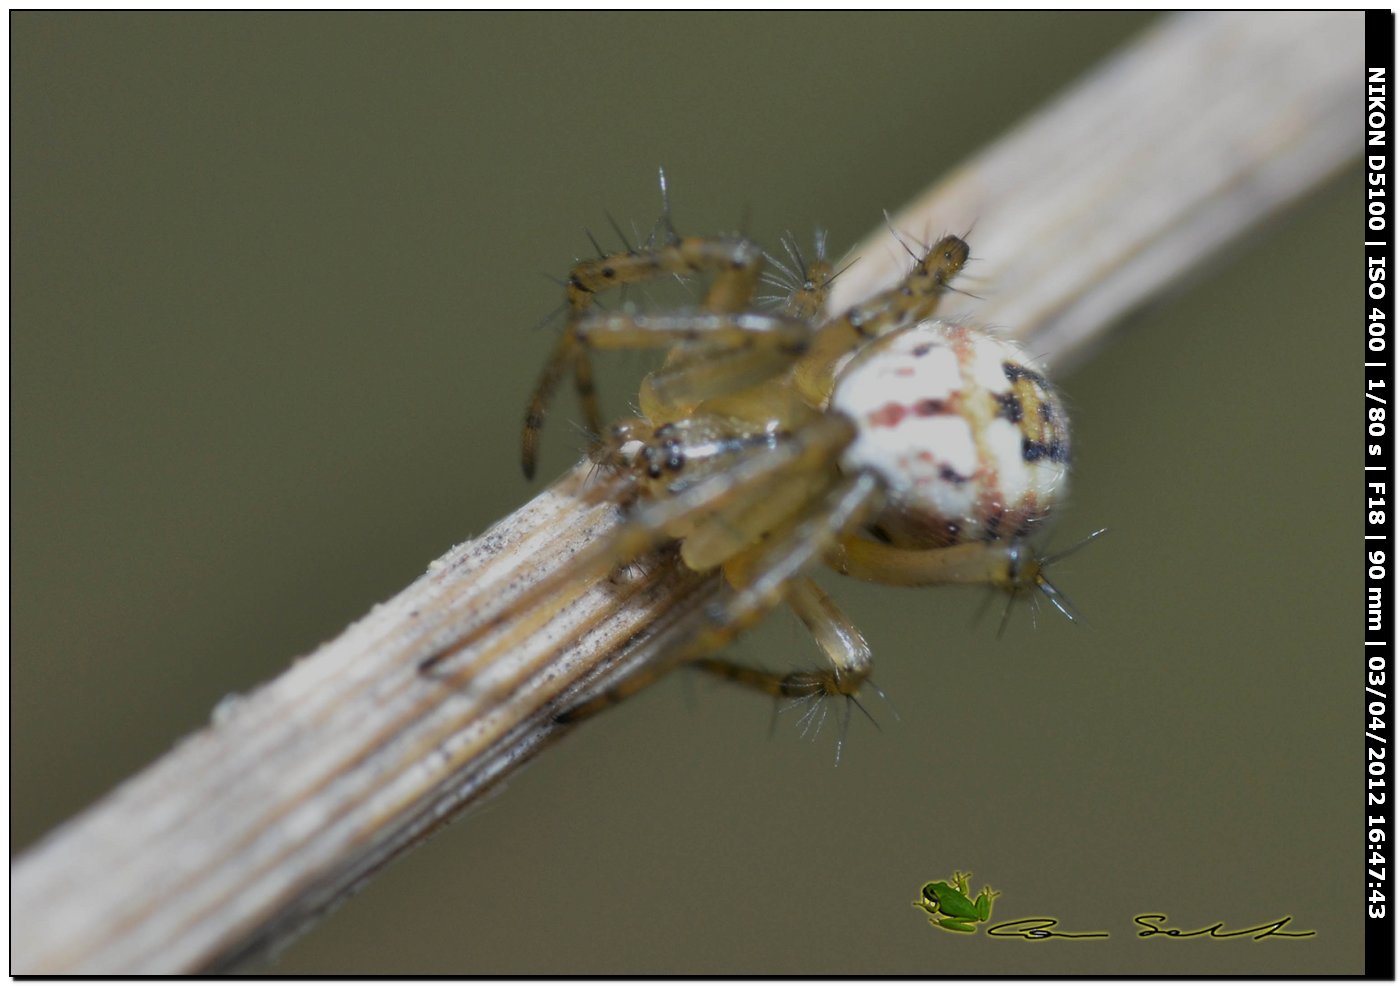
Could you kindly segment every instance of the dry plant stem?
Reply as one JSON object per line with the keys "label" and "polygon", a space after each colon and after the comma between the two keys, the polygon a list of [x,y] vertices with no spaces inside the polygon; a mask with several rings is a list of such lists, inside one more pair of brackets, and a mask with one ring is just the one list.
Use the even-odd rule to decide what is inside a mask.
{"label": "dry plant stem", "polygon": [[[526,758],[553,733],[552,710],[559,695],[595,669],[596,655],[611,655],[664,629],[705,598],[711,586],[668,565],[636,566],[629,576],[571,590],[556,620],[491,663],[468,682],[451,681],[452,672],[476,656],[464,650],[434,679],[418,674],[418,661],[471,630],[597,537],[614,519],[612,505],[588,506],[580,495],[589,471],[579,468],[480,538],[451,550],[414,584],[256,693],[221,702],[208,726],[17,862],[12,873],[13,968],[26,970],[143,971],[201,969],[235,960],[312,917],[403,847],[416,841]],[[638,608],[659,618],[639,627],[630,615]]]}
{"label": "dry plant stem", "polygon": [[[560,733],[552,716],[622,662],[649,659],[718,588],[669,564],[640,565],[623,576],[565,590],[549,619],[512,623],[511,599],[616,525],[615,509],[583,495],[587,470],[581,466],[482,537],[450,551],[419,580],[267,685],[216,709],[209,726],[16,860],[12,867],[12,972],[186,972],[218,968],[273,948],[495,784]],[[1361,148],[1362,14],[1197,15],[1168,21],[961,169],[894,220],[912,235],[973,227],[977,300],[964,299],[979,318],[1012,327],[1053,364],[1076,359],[1107,325],[1344,165]],[[880,232],[841,281],[837,304],[848,304],[902,274],[905,260]],[[418,663],[487,623],[492,629],[442,662],[434,678],[419,674]]]}
{"label": "dry plant stem", "polygon": [[[1362,153],[1363,13],[1248,13],[1183,15],[1167,20],[936,185],[891,219],[896,230],[931,243],[942,232],[968,233],[974,258],[956,285],[982,297],[955,299],[948,305],[1019,337],[1061,371],[1080,360],[1113,322],[1211,260],[1219,248],[1318,184]],[[908,269],[908,255],[880,230],[853,252],[860,258],[834,285],[832,305],[839,309],[896,283]]]}

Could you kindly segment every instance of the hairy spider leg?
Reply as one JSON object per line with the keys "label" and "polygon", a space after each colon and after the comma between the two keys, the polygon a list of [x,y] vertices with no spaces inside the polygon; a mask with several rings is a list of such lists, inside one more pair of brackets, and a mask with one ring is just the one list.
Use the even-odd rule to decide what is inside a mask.
{"label": "hairy spider leg", "polygon": [[582,345],[592,348],[615,349],[661,348],[681,344],[711,345],[734,349],[767,345],[798,355],[806,351],[810,334],[806,321],[784,315],[749,312],[711,312],[703,310],[681,311],[665,313],[600,312],[582,317],[575,328]]}
{"label": "hairy spider leg", "polygon": [[786,602],[803,623],[831,665],[831,670],[814,669],[783,673],[775,673],[723,658],[707,657],[696,661],[697,668],[731,681],[761,691],[775,698],[802,698],[815,695],[854,697],[871,674],[873,659],[871,648],[859,630],[812,579],[805,577],[794,581],[787,591]]}
{"label": "hairy spider leg", "polygon": [[663,314],[648,314],[625,312],[592,313],[580,319],[576,331],[581,346],[587,349],[635,349],[672,347],[665,366],[649,375],[642,385],[641,404],[648,417],[661,422],[685,415],[706,398],[743,391],[785,372],[808,349],[811,333],[810,323],[789,315],[751,312],[729,313],[686,310]]}
{"label": "hairy spider leg", "polygon": [[1032,558],[1026,558],[1021,542],[1004,540],[980,541],[939,548],[903,548],[877,542],[862,536],[844,538],[827,557],[827,564],[841,574],[866,581],[889,585],[916,586],[951,584],[986,584],[1009,590],[1033,581],[1039,574],[1039,564]]}
{"label": "hairy spider leg", "polygon": [[752,491],[748,496],[737,499],[723,509],[704,517],[692,528],[684,532],[680,550],[682,560],[693,570],[704,571],[717,567],[745,551],[793,517],[802,515],[809,506],[823,495],[838,478],[834,470],[825,467],[806,471],[792,470],[769,488]]}
{"label": "hairy spider leg", "polygon": [[827,555],[827,564],[842,574],[863,580],[887,585],[918,586],[953,584],[986,584],[1013,597],[1024,592],[1040,592],[1069,622],[1078,622],[1080,618],[1066,597],[1047,578],[1045,570],[1051,564],[1104,533],[1100,528],[1067,551],[1047,557],[1035,556],[1025,538],[1002,539],[929,549],[903,548],[876,542],[860,536],[847,537]]}
{"label": "hairy spider leg", "polygon": [[709,312],[736,313],[748,307],[755,293],[764,260],[760,247],[740,237],[681,237],[672,233],[666,243],[653,247],[645,246],[579,262],[570,271],[565,288],[568,313],[566,326],[539,378],[528,405],[522,436],[522,467],[527,477],[533,476],[537,462],[539,437],[549,402],[565,371],[572,365],[587,427],[595,434],[602,434],[602,418],[593,384],[587,346],[582,343],[578,331],[579,323],[599,292],[664,276],[706,273],[714,275],[700,307]]}
{"label": "hairy spider leg", "polygon": [[809,351],[814,325],[836,275],[825,258],[825,234],[817,230],[815,260],[807,264],[790,233],[783,241],[793,267],[767,253],[765,257],[773,269],[760,274],[764,282],[785,292],[780,297],[764,299],[777,302],[793,335],[767,336],[741,348],[681,342],[669,352],[663,366],[647,376],[640,385],[638,401],[642,413],[655,421],[672,421],[704,410],[741,419],[755,425],[792,428],[814,416],[814,406],[807,404],[788,387],[764,386],[786,375],[795,362]]}
{"label": "hairy spider leg", "polygon": [[[856,697],[869,679],[873,665],[872,650],[860,631],[811,578],[794,579],[787,592],[786,602],[803,623],[831,665],[830,669],[806,669],[783,673],[776,673],[722,657],[702,657],[694,663],[696,668],[728,681],[763,692],[774,699],[774,723],[783,698],[808,707],[801,720],[809,726],[819,704],[834,698],[845,698],[846,705],[836,743],[836,763],[840,761],[853,706],[875,723],[875,719]],[[817,730],[826,714],[823,709],[817,722]]]}
{"label": "hairy spider leg", "polygon": [[763,299],[781,303],[783,309],[788,315],[809,320],[816,319],[824,307],[829,288],[836,275],[826,257],[826,232],[818,228],[814,236],[815,248],[814,260],[808,263],[805,259],[794,235],[789,232],[779,239],[788,257],[791,265],[770,254],[766,254],[766,260],[777,272],[765,272],[762,276],[763,282],[784,291],[785,295]]}
{"label": "hairy spider leg", "polygon": [[[673,533],[757,490],[770,490],[781,475],[818,473],[827,468],[854,436],[853,425],[836,417],[821,419],[792,435],[779,437],[775,442],[739,447],[727,467],[667,497],[641,502],[614,532],[584,548],[569,562],[540,579],[458,640],[421,661],[418,670],[425,673],[493,631],[506,631],[468,665],[450,677],[466,682],[481,666],[525,640],[555,616],[572,596],[562,591],[567,585],[591,583],[678,536]],[[623,476],[621,483],[634,482]]]}
{"label": "hairy spider leg", "polygon": [[560,714],[560,722],[574,722],[590,717],[631,696],[678,666],[719,651],[783,601],[799,576],[818,562],[839,539],[865,522],[879,505],[883,495],[878,481],[872,474],[864,473],[840,480],[818,503],[774,532],[770,538],[728,559],[722,567],[726,579],[736,591],[727,600],[707,608],[698,616],[701,624],[687,641],[597,695]]}
{"label": "hairy spider leg", "polygon": [[879,293],[824,323],[815,335],[810,351],[798,365],[794,374],[794,385],[805,399],[817,406],[824,406],[832,391],[843,357],[867,341],[924,320],[935,312],[943,296],[950,290],[950,282],[964,268],[970,249],[960,237],[950,235],[942,238],[922,257],[917,257],[914,267],[898,285]]}
{"label": "hairy spider leg", "polygon": [[845,698],[846,706],[836,744],[836,763],[840,762],[852,708],[857,708],[874,723],[874,719],[856,697],[869,678],[873,665],[871,648],[857,628],[813,580],[802,578],[794,581],[787,591],[786,602],[801,620],[831,665],[830,669],[808,669],[779,674],[721,657],[702,657],[693,664],[698,669],[733,683],[758,690],[773,697],[775,722],[782,699],[809,706],[801,719],[810,726],[818,704],[830,699]]}

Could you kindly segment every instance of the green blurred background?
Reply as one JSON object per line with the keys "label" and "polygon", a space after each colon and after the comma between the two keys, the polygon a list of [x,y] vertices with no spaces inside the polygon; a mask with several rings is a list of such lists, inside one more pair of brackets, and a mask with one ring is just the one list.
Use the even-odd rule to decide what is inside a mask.
{"label": "green blurred background", "polygon": [[[1143,14],[710,15],[78,14],[11,14],[12,852],[19,851],[203,724],[222,695],[251,689],[416,577],[433,558],[533,495],[516,466],[517,418],[552,336],[533,330],[560,295],[539,273],[561,274],[611,214],[646,227],[656,214],[655,168],[668,168],[678,225],[697,233],[747,224],[760,241],[824,223],[838,251],[1151,21]],[[1064,381],[1077,423],[1076,494],[1058,529],[1062,544],[1102,525],[1112,532],[1057,573],[1091,627],[1019,613],[999,640],[994,615],[973,626],[978,592],[889,590],[831,580],[878,652],[877,678],[901,716],[853,723],[843,765],[832,768],[833,730],[806,743],[759,698],[681,675],[583,728],[280,955],[274,972],[525,973],[1359,972],[1361,967],[1359,444],[1361,202],[1353,170],[1126,327],[1090,364]],[[1056,915],[1066,930],[1111,930],[1109,941],[1032,943],[936,932],[909,904],[921,883],[960,868],[1001,890],[994,916]],[[1151,910],[1179,927],[1248,926],[1290,914],[1311,939],[1267,942],[1137,940],[1131,916]],[[782,616],[737,651],[779,667],[813,659],[800,626]],[[561,413],[547,433],[545,476],[567,467],[579,441]],[[607,379],[617,412],[644,363],[622,356]]]}

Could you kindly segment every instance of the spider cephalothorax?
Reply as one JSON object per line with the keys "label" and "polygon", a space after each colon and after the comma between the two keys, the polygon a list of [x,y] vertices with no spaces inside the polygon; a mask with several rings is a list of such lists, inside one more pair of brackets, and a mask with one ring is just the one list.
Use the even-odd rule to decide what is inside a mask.
{"label": "spider cephalothorax", "polygon": [[[967,244],[950,235],[918,253],[901,283],[844,312],[822,314],[832,276],[821,235],[810,263],[787,238],[788,263],[768,255],[744,237],[677,235],[666,212],[647,243],[576,264],[566,282],[567,322],[530,402],[522,442],[524,471],[532,475],[545,409],[564,374],[572,372],[589,428],[600,436],[592,456],[609,477],[609,493],[628,505],[626,519],[612,537],[540,589],[569,578],[596,578],[666,543],[679,542],[679,561],[697,571],[719,571],[732,591],[709,609],[681,649],[568,712],[575,719],[635,691],[646,680],[683,661],[778,696],[854,695],[870,675],[870,647],[807,573],[822,562],[847,575],[888,584],[984,583],[1012,593],[1040,590],[1069,615],[1024,541],[1063,501],[1068,479],[1069,433],[1065,408],[1039,367],[1012,342],[961,319],[933,316],[968,257]],[[718,649],[779,604],[795,611],[831,663],[831,669],[778,676],[713,656]],[[667,349],[665,362],[641,384],[637,416],[604,428],[593,388],[591,358],[595,349]],[[609,288],[670,275],[709,277],[696,307],[659,312],[596,309],[595,296]],[[759,284],[779,286],[774,310],[758,310]]]}

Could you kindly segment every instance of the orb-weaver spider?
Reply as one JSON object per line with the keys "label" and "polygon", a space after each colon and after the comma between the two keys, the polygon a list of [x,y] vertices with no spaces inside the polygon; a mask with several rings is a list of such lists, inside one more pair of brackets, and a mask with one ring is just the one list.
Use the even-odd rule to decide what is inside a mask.
{"label": "orb-weaver spider", "polygon": [[[969,256],[963,239],[947,235],[920,254],[901,283],[838,315],[821,314],[834,273],[819,233],[815,258],[808,264],[790,236],[783,240],[790,264],[769,255],[742,236],[681,236],[672,224],[662,175],[663,215],[644,244],[576,263],[565,282],[567,322],[530,400],[521,444],[524,472],[533,475],[546,407],[565,374],[572,372],[608,495],[628,509],[617,531],[536,588],[533,605],[568,579],[595,580],[665,544],[677,544],[679,562],[698,572],[719,571],[732,591],[708,609],[681,648],[561,714],[561,721],[579,720],[629,695],[682,662],[783,699],[854,698],[871,674],[871,651],[863,636],[807,574],[821,562],[848,576],[894,585],[987,584],[1013,594],[1036,590],[1072,620],[1072,610],[1044,574],[1050,560],[1031,553],[1025,540],[1066,495],[1070,435],[1064,406],[1046,378],[1015,344],[959,319],[934,319],[933,313]],[[772,609],[785,604],[803,621],[831,668],[777,675],[716,656],[716,652]],[[666,361],[641,384],[636,414],[604,429],[593,385],[593,350],[667,348]],[[596,295],[615,287],[671,276],[710,275],[703,298],[696,307],[655,313],[594,310]],[[761,281],[784,290],[773,312],[756,309]]]}

